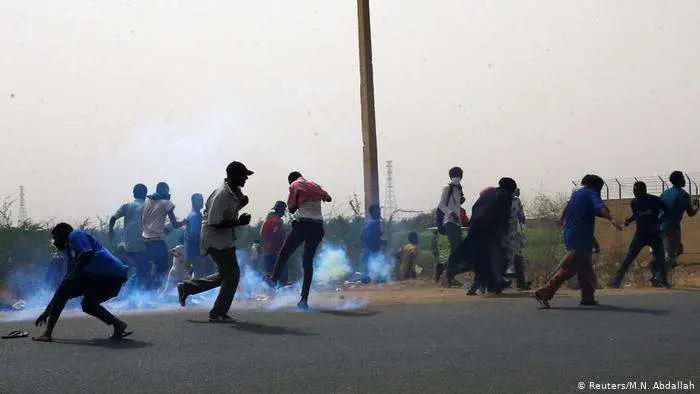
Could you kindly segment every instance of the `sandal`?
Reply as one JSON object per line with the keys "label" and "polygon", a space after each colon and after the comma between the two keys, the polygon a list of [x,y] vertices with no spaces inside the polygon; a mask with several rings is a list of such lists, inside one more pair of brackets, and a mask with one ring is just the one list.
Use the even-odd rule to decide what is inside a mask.
{"label": "sandal", "polygon": [[13,330],[15,331],[11,331],[8,335],[2,336],[2,339],[6,339],[23,338],[24,338],[30,335],[26,332],[21,331],[17,330]]}

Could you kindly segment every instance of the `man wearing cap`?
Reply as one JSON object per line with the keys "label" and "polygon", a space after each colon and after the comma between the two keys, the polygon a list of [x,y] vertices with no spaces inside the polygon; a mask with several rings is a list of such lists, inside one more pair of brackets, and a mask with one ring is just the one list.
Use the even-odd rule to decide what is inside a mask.
{"label": "man wearing cap", "polygon": [[252,217],[248,214],[239,215],[239,211],[248,204],[249,200],[241,191],[249,176],[254,173],[247,169],[242,163],[233,161],[226,168],[227,176],[223,183],[207,199],[202,217],[201,245],[202,251],[211,256],[217,266],[218,272],[206,277],[184,281],[177,286],[180,304],[184,306],[188,296],[204,292],[220,286],[219,294],[209,314],[209,322],[230,322],[235,321],[228,313],[240,280],[240,271],[236,256],[235,239],[235,228],[248,225]]}
{"label": "man wearing cap", "polygon": [[313,261],[316,251],[324,236],[324,226],[321,203],[332,201],[330,195],[317,184],[302,177],[301,173],[295,171],[289,174],[288,181],[290,185],[287,205],[289,210],[293,215],[292,231],[286,239],[277,259],[272,277],[268,280],[274,287],[280,279],[288,260],[298,247],[304,244],[303,263],[304,276],[301,294],[301,299],[297,306],[303,310],[308,309],[308,300],[313,274]]}
{"label": "man wearing cap", "polygon": [[[276,260],[284,242],[286,233],[285,235],[284,223],[282,218],[285,214],[288,205],[282,201],[277,201],[272,209],[268,214],[261,228],[261,236],[263,239],[263,255],[265,275],[268,277],[272,276]],[[285,266],[281,275],[280,279],[283,284],[288,283],[288,268]]]}

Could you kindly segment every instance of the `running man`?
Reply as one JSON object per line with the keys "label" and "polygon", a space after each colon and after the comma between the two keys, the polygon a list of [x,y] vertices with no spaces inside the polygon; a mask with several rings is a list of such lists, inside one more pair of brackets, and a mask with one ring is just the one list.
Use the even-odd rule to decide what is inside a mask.
{"label": "running man", "polygon": [[247,169],[244,164],[234,161],[229,164],[226,169],[227,176],[222,185],[213,192],[207,199],[203,216],[203,224],[201,240],[202,250],[212,257],[218,269],[217,273],[206,277],[188,280],[177,285],[180,305],[185,306],[187,297],[220,287],[219,293],[213,307],[209,313],[209,322],[232,322],[236,320],[228,314],[231,305],[240,279],[240,268],[237,260],[235,243],[236,237],[234,228],[249,225],[251,217],[248,213],[239,215],[239,211],[248,204],[249,200],[241,190],[248,178],[253,172]]}
{"label": "running man", "polygon": [[650,267],[652,271],[652,277],[650,281],[654,287],[669,287],[667,280],[666,266],[662,239],[660,233],[660,214],[667,211],[668,207],[659,197],[648,194],[646,183],[637,181],[634,185],[633,190],[635,197],[631,202],[632,216],[625,220],[625,227],[629,226],[632,222],[636,222],[636,231],[630,244],[629,249],[610,285],[613,288],[620,288],[626,273],[630,266],[645,246],[649,246],[653,249],[654,260]]}
{"label": "running man", "polygon": [[586,175],[581,182],[583,187],[573,193],[565,209],[564,226],[564,235],[567,252],[556,272],[545,285],[535,291],[534,296],[538,303],[545,308],[550,308],[549,302],[563,283],[576,275],[581,293],[580,305],[587,306],[599,305],[595,299],[596,277],[593,267],[592,254],[594,243],[595,220],[596,216],[607,219],[619,230],[623,229],[611,215],[600,195],[604,183],[603,179],[596,175]]}
{"label": "running man", "polygon": [[295,171],[289,174],[288,179],[290,185],[287,205],[289,210],[293,215],[292,230],[286,239],[277,259],[273,273],[269,281],[272,286],[276,286],[289,259],[298,247],[304,244],[303,263],[304,274],[300,300],[297,307],[303,310],[309,309],[308,299],[313,276],[313,262],[316,251],[324,236],[324,223],[322,213],[322,202],[332,202],[330,195],[317,184],[302,177],[301,173]]}

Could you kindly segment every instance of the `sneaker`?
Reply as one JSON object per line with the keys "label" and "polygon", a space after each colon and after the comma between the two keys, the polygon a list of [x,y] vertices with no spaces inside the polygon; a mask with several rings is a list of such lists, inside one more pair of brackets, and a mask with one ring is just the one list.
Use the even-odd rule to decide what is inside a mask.
{"label": "sneaker", "polygon": [[463,285],[463,283],[453,278],[453,279],[448,280],[448,282],[447,282],[449,287],[462,287]]}
{"label": "sneaker", "polygon": [[185,292],[183,283],[178,283],[177,286],[178,296],[178,300],[181,306],[184,307],[186,306],[186,300],[188,296]]}
{"label": "sneaker", "polygon": [[308,301],[304,300],[300,300],[298,304],[297,303],[297,308],[301,310],[309,310]]}
{"label": "sneaker", "polygon": [[665,280],[660,279],[656,278],[652,278],[651,280],[650,278],[650,282],[653,287],[670,289],[672,287],[670,283]]}
{"label": "sneaker", "polygon": [[581,300],[579,303],[580,306],[597,306],[599,305],[598,301],[594,300],[590,300],[586,301],[585,300]]}
{"label": "sneaker", "polygon": [[549,309],[550,307],[549,301],[543,297],[537,292],[535,292],[534,291],[533,296],[540,306],[545,309]]}
{"label": "sneaker", "polygon": [[236,322],[236,319],[227,314],[221,315],[209,314],[209,322],[216,323],[232,323]]}
{"label": "sneaker", "polygon": [[270,288],[275,289],[277,288],[279,284],[278,285],[277,281],[273,280],[271,276],[266,275],[264,279],[265,282]]}
{"label": "sneaker", "polygon": [[477,291],[473,289],[469,289],[466,294],[468,296],[474,296],[478,293],[475,292]]}
{"label": "sneaker", "polygon": [[[607,286],[613,289],[617,289],[621,288],[621,281],[615,280],[611,280]],[[652,279],[652,283],[653,285],[653,281]]]}

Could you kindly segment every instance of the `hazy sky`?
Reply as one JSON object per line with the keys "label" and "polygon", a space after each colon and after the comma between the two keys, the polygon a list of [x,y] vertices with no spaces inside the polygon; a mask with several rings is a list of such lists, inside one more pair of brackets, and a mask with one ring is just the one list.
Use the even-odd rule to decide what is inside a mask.
{"label": "hazy sky", "polygon": [[[222,181],[227,162],[240,159],[256,172],[247,186],[253,216],[261,216],[278,199],[286,199],[288,171],[298,170],[325,186],[338,202],[336,212],[350,212],[345,202],[353,192],[362,193],[362,160],[356,8],[354,0],[202,1],[52,1],[27,0],[0,2],[0,127],[3,149],[0,158],[0,196],[16,197],[19,184],[26,186],[28,211],[32,218],[77,220],[87,216],[110,214],[131,196],[132,184],[143,181],[152,191],[159,180],[170,182],[178,217],[189,211],[189,197],[194,191],[207,195]],[[463,166],[468,205],[479,190],[505,175],[517,179],[525,198],[536,190],[567,191],[571,181],[592,170],[606,177],[663,174],[674,168],[698,170],[700,133],[700,53],[696,42],[700,34],[700,1],[558,1],[372,0],[372,11],[377,123],[382,186],[385,160],[394,160],[397,201],[401,209],[433,209],[451,166]]]}

